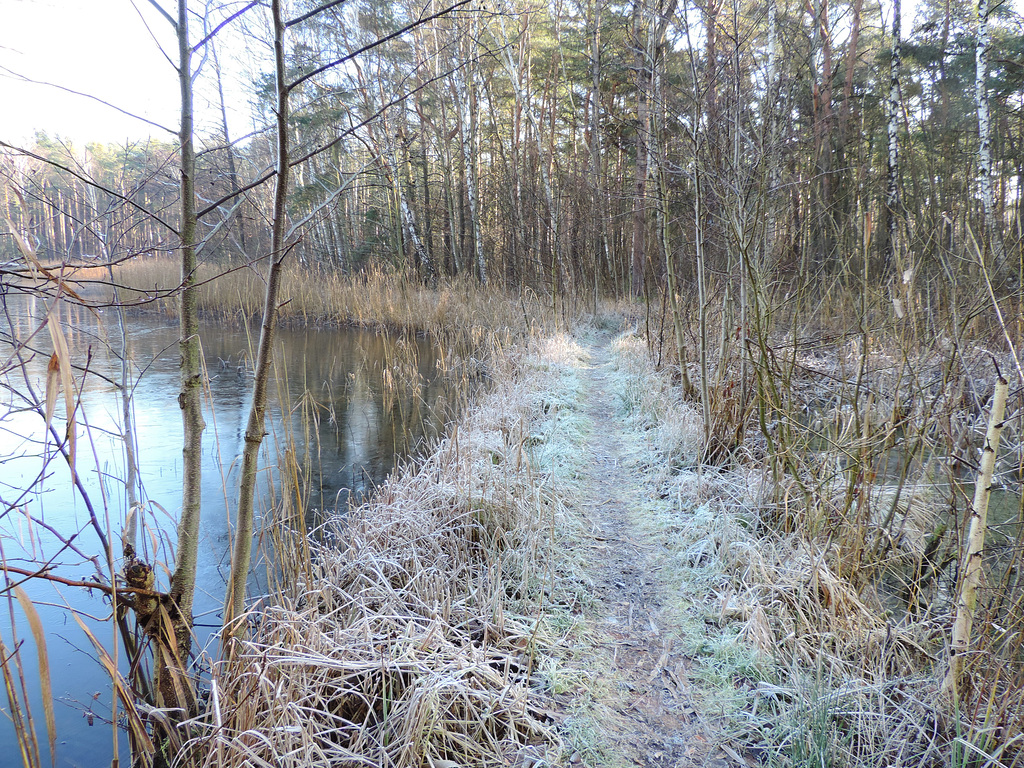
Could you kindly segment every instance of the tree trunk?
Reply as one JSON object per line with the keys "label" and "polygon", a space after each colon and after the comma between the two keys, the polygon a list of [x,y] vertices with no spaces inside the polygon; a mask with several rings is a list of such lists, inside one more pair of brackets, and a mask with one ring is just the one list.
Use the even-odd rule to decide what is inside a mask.
{"label": "tree trunk", "polygon": [[887,227],[887,234],[883,259],[883,269],[891,266],[894,262],[898,264],[901,254],[898,246],[899,184],[899,154],[898,133],[900,96],[901,36],[901,0],[893,0],[892,42],[890,66],[889,89],[885,104],[887,123],[887,180],[885,206]]}
{"label": "tree trunk", "polygon": [[480,282],[487,285],[487,273],[480,229],[480,217],[478,193],[479,170],[478,166],[479,144],[478,93],[475,65],[467,65],[464,75],[464,80],[460,83],[462,111],[460,122],[460,129],[469,213],[469,226],[473,252]]}
{"label": "tree trunk", "polygon": [[205,427],[202,411],[203,367],[198,326],[198,285],[196,248],[197,216],[195,193],[195,152],[193,142],[193,100],[191,64],[192,51],[188,31],[188,0],[179,0],[177,26],[179,49],[179,80],[181,104],[180,141],[180,171],[181,221],[180,225],[181,281],[179,316],[179,338],[181,391],[178,398],[183,420],[183,481],[182,508],[178,524],[175,568],[171,579],[169,612],[174,635],[174,650],[158,647],[155,665],[158,682],[158,706],[179,707],[190,713],[194,707],[194,700],[183,665],[191,650],[192,609],[195,586],[201,504],[202,434]]}
{"label": "tree trunk", "polygon": [[[230,138],[223,87],[222,73],[219,61],[219,56],[216,44],[214,40],[208,42],[211,47],[218,93],[222,131],[224,137],[226,157],[228,166],[228,178],[231,190],[236,190],[241,188],[238,176],[234,149]],[[247,251],[244,216],[238,215],[238,222],[239,248],[244,259]]]}
{"label": "tree trunk", "polygon": [[816,49],[821,51],[821,72],[813,75],[813,109],[814,168],[817,179],[818,193],[814,196],[816,211],[814,230],[815,261],[822,264],[830,260],[834,247],[834,233],[833,212],[834,197],[833,180],[834,162],[832,140],[833,111],[831,29],[828,0],[821,0],[816,7],[812,5],[813,0],[805,0],[807,9],[815,28]]}
{"label": "tree trunk", "polygon": [[271,0],[271,10],[273,27],[276,82],[276,117],[277,169],[273,210],[270,266],[265,293],[262,324],[254,375],[253,395],[246,428],[241,466],[234,544],[229,582],[225,600],[223,638],[227,645],[245,629],[244,601],[250,565],[255,521],[254,498],[259,452],[265,433],[265,413],[267,404],[269,376],[273,363],[273,350],[277,318],[277,305],[282,265],[290,247],[286,242],[287,230],[287,200],[290,171],[288,128],[289,116],[289,90],[285,80],[286,72],[284,35],[285,27],[280,0]]}
{"label": "tree trunk", "polygon": [[[549,164],[546,160],[542,140],[541,124],[535,112],[531,101],[522,86],[519,70],[512,58],[510,48],[507,43],[508,37],[503,24],[499,17],[503,39],[500,44],[504,54],[503,59],[507,74],[513,87],[517,106],[525,112],[532,132],[537,154],[537,162],[540,167],[542,186],[547,206],[552,257],[552,297],[553,305],[557,310],[559,280],[565,273],[559,241],[559,217],[549,171]],[[538,238],[544,229],[538,226]]]}
{"label": "tree trunk", "polygon": [[976,52],[975,95],[979,135],[978,156],[978,177],[984,211],[985,239],[987,251],[991,255],[997,269],[1002,267],[1002,250],[1001,228],[997,224],[997,218],[992,179],[991,125],[988,94],[986,81],[991,42],[988,21],[990,10],[989,0],[978,0],[978,30]]}
{"label": "tree trunk", "polygon": [[1000,376],[996,384],[986,438],[972,506],[969,533],[961,568],[963,574],[950,650],[950,665],[942,686],[943,693],[956,695],[964,664],[964,656],[970,649],[972,625],[977,602],[977,593],[982,581],[984,546],[987,527],[987,512],[996,457],[1003,425],[1004,412],[1008,391],[1008,382]]}
{"label": "tree trunk", "polygon": [[643,8],[643,0],[634,0],[631,43],[634,50],[635,83],[637,94],[637,117],[635,143],[635,168],[630,267],[630,284],[632,296],[637,297],[643,293],[646,261],[645,243],[646,229],[646,192],[650,147],[650,114],[649,105],[651,74],[652,69],[648,54],[648,39],[650,35],[647,18]]}
{"label": "tree trunk", "polygon": [[846,55],[846,70],[843,93],[843,102],[840,117],[839,135],[840,145],[845,145],[848,138],[849,122],[852,111],[853,83],[858,54],[858,48],[861,25],[861,17],[863,0],[854,0],[850,35]]}

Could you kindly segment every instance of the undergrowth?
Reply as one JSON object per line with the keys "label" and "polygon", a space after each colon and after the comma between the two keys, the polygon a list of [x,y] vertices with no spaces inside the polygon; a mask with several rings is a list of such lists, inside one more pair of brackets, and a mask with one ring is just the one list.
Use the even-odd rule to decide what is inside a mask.
{"label": "undergrowth", "polygon": [[[445,280],[432,287],[399,272],[377,271],[348,275],[289,262],[282,273],[281,302],[278,312],[279,322],[307,327],[350,325],[431,335],[449,347],[471,348],[490,335],[507,340],[548,325],[549,306],[528,288],[515,295],[506,295],[498,288],[482,286],[471,278]],[[208,263],[199,267],[199,311],[207,317],[240,322],[261,316],[265,284],[259,264]],[[176,316],[180,267],[174,259],[161,257],[138,258],[119,266],[115,274],[126,305]],[[75,276],[81,285],[89,285],[87,270]]]}
{"label": "undergrowth", "polygon": [[[699,395],[689,400],[674,383],[672,365],[656,368],[660,340],[627,335],[618,343],[622,407],[651,438],[661,493],[672,509],[652,519],[671,541],[671,559],[681,581],[705,589],[708,619],[736,636],[758,659],[742,690],[742,707],[732,719],[733,742],[762,763],[775,766],[1024,765],[1020,734],[1024,672],[1019,651],[1021,588],[1014,518],[994,526],[987,564],[990,588],[977,618],[978,644],[958,702],[939,695],[946,665],[962,532],[977,448],[984,431],[993,364],[1014,376],[1016,361],[1000,353],[999,327],[951,323],[946,330],[929,330],[920,318],[885,320],[885,303],[865,300],[862,320],[840,299],[826,299],[814,314],[814,322],[769,336],[760,352],[752,345],[744,368],[740,352],[713,351],[708,372],[716,381],[704,414]],[[1019,492],[1021,395],[1019,387],[1009,407],[1000,459],[1002,487]],[[862,333],[834,333],[828,329],[861,325]],[[699,379],[700,369],[690,364],[690,377]]]}

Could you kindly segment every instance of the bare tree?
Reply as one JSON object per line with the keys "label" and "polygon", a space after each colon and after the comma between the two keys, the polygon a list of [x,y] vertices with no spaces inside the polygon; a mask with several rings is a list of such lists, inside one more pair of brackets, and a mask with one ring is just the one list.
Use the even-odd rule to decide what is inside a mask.
{"label": "bare tree", "polygon": [[285,24],[281,0],[272,0],[271,7],[274,52],[276,135],[277,150],[270,261],[266,284],[261,330],[255,367],[252,400],[245,432],[238,496],[234,545],[223,619],[225,641],[238,636],[244,628],[244,603],[250,567],[255,520],[254,499],[259,453],[265,434],[265,419],[276,329],[282,266],[294,241],[289,240],[287,205],[290,173],[289,122],[289,86],[286,81]]}

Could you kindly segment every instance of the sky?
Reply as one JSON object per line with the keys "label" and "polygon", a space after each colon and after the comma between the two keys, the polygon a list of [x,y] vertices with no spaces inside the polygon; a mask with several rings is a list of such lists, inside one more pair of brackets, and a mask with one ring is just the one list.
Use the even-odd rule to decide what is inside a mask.
{"label": "sky", "polygon": [[[145,0],[0,0],[0,139],[16,144],[31,138],[37,128],[79,144],[95,140],[118,143],[141,140],[149,135],[173,140],[179,119],[179,89],[176,70],[177,48],[171,25]],[[235,136],[248,131],[248,108],[240,87],[232,84],[228,83],[238,105],[229,118]],[[171,130],[167,131],[122,114],[112,108],[56,88],[22,81],[22,77],[57,85],[95,97]],[[197,110],[211,120],[219,120],[218,104],[203,104],[203,92],[197,95]],[[174,16],[175,0],[159,0]],[[222,56],[222,65],[229,68],[231,56]],[[216,98],[213,91],[205,99]]]}
{"label": "sky", "polygon": [[[172,138],[176,121],[177,82],[175,71],[159,48],[173,44],[171,25],[142,0],[138,4],[153,35],[129,0],[0,0],[0,91],[3,107],[0,116],[0,139],[19,142],[32,135],[34,129],[46,129],[49,134],[80,142],[92,138],[114,141],[133,140],[150,133]],[[19,81],[18,76],[56,84],[92,95],[172,129],[170,134],[122,115],[101,104],[53,88]]]}

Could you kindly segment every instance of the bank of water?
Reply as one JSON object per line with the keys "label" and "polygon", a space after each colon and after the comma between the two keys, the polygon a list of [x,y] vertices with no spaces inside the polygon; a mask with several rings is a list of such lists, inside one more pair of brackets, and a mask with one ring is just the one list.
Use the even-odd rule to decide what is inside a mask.
{"label": "bank of water", "polygon": [[[260,476],[259,507],[264,521],[272,521],[283,487],[275,467],[284,455],[294,458],[307,524],[314,530],[324,510],[341,509],[371,492],[399,462],[415,453],[442,431],[458,399],[457,383],[444,374],[436,350],[424,340],[391,338],[360,330],[308,330],[280,329],[274,391]],[[75,492],[65,463],[54,455],[53,439],[45,440],[41,417],[25,407],[30,387],[42,396],[50,350],[48,333],[37,329],[50,307],[41,302],[10,303],[4,322],[13,338],[28,341],[20,359],[6,346],[0,405],[0,484],[2,556],[10,566],[31,570],[48,563],[54,575],[86,581],[97,573],[89,558],[102,555],[82,494]],[[219,622],[230,549],[230,531],[251,388],[252,358],[259,328],[227,328],[207,323],[201,333],[208,376],[203,447],[203,511],[195,608],[199,646],[210,654]],[[109,648],[115,644],[108,602],[98,593],[32,578],[21,584],[35,603],[44,626],[58,729],[58,766],[107,766],[112,754],[110,681],[73,613]],[[133,368],[131,385],[142,502],[140,553],[162,571],[171,563],[177,513],[180,507],[182,453],[176,324],[157,316],[130,317],[126,331]],[[125,462],[120,393],[120,336],[114,314],[63,307],[60,319],[78,369],[77,473],[109,539],[117,542],[126,513]],[[17,604],[5,601],[0,626],[8,654],[18,647],[40,742],[46,744],[36,648],[26,617]],[[0,754],[17,755],[14,727],[6,717],[0,723]],[[54,421],[61,433],[67,420],[59,403]],[[264,559],[271,555],[262,534],[256,544]],[[260,593],[259,565],[249,591]]]}

